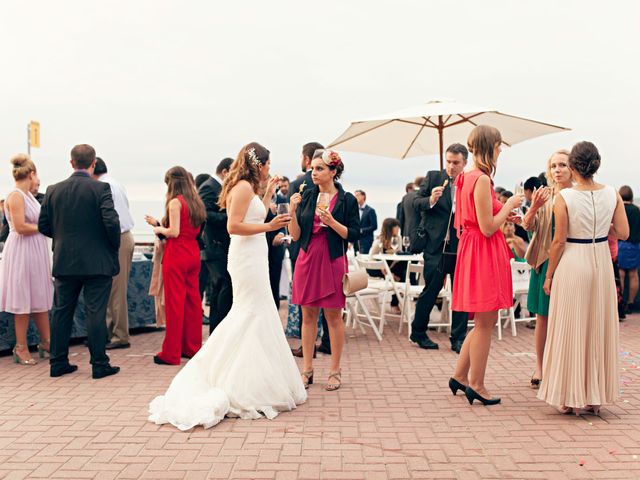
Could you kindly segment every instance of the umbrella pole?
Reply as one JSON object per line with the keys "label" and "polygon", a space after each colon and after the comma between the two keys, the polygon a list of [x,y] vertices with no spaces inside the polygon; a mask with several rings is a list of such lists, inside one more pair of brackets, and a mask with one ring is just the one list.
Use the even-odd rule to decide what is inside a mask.
{"label": "umbrella pole", "polygon": [[440,169],[442,172],[443,168],[443,131],[444,127],[443,122],[442,115],[438,115],[438,128],[439,142],[440,164]]}

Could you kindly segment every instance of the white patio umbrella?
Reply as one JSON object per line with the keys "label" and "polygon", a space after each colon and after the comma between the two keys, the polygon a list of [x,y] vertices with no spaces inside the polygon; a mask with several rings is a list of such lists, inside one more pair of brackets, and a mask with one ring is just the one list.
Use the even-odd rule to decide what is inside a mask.
{"label": "white patio umbrella", "polygon": [[416,156],[440,154],[440,168],[443,168],[443,154],[445,146],[455,142],[465,143],[468,135],[475,126],[483,124],[495,127],[501,132],[504,144],[509,146],[525,140],[548,134],[569,130],[571,129],[503,113],[495,109],[461,103],[450,100],[432,100],[425,104],[411,107],[395,112],[376,116],[352,122],[345,132],[328,146],[337,150],[365,153],[401,159]]}

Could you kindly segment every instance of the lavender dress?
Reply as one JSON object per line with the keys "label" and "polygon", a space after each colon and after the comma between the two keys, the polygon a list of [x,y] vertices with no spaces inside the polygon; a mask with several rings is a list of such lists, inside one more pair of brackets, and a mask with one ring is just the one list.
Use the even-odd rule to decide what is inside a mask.
{"label": "lavender dress", "polygon": [[[10,232],[7,238],[0,263],[0,311],[16,314],[22,314],[46,312],[51,309],[53,298],[53,289],[47,240],[42,234],[22,235],[16,232],[12,221],[7,210],[4,211],[10,228]],[[40,205],[31,193],[26,194],[19,190],[14,190],[23,196],[25,204],[25,222],[31,224],[37,224],[40,211]]]}

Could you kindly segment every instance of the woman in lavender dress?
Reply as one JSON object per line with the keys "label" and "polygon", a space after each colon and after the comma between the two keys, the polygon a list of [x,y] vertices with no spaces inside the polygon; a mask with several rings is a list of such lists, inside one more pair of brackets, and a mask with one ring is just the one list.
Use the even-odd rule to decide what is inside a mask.
{"label": "woman in lavender dress", "polygon": [[41,359],[49,349],[50,332],[48,314],[53,300],[53,289],[50,267],[50,260],[46,238],[38,232],[37,224],[40,211],[40,205],[31,192],[37,188],[39,181],[35,165],[27,155],[19,154],[12,158],[13,174],[16,189],[10,193],[5,203],[5,213],[10,229],[0,264],[0,311],[14,313],[16,342],[13,352],[14,362],[23,365],[33,365],[38,362],[30,355],[27,342],[27,332],[30,314],[34,319],[40,336],[38,349]]}

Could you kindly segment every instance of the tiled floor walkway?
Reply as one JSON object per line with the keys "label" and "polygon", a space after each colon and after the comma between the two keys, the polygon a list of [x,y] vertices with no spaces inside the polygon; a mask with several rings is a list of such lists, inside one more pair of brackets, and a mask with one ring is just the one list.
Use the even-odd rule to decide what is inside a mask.
{"label": "tiled floor walkway", "polygon": [[[562,416],[538,400],[528,384],[533,364],[532,332],[520,324],[517,338],[506,334],[503,341],[494,341],[487,380],[491,391],[502,396],[503,404],[496,407],[469,406],[464,397],[453,397],[446,385],[457,356],[449,350],[423,351],[412,346],[391,327],[386,329],[381,345],[372,336],[349,332],[344,361],[344,388],[332,394],[320,388],[328,368],[328,358],[320,354],[315,370],[320,384],[311,386],[309,401],[291,413],[284,413],[274,420],[243,421],[229,418],[211,430],[197,428],[184,434],[169,426],[157,426],[146,421],[148,402],[167,387],[177,368],[153,365],[151,357],[161,343],[162,331],[132,336],[133,348],[112,353],[113,364],[123,367],[120,375],[97,381],[91,379],[86,348],[79,345],[71,349],[80,371],[58,379],[49,378],[46,362],[30,368],[12,365],[9,357],[0,357],[0,479],[46,478],[145,479],[200,479],[211,478],[284,479],[533,478],[640,478],[640,315],[621,323],[622,396],[618,403],[605,409],[602,418]],[[432,335],[444,347],[449,345],[444,334]]]}

